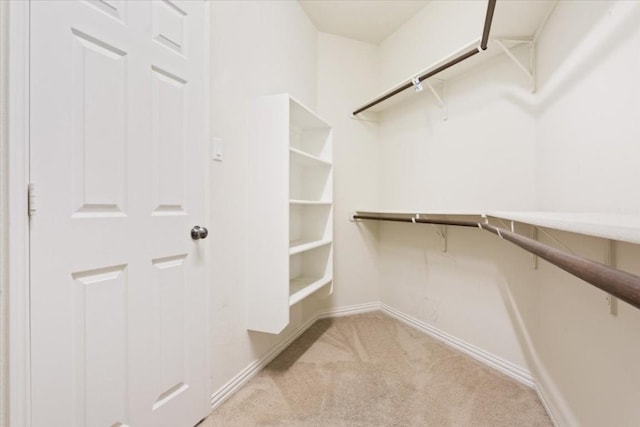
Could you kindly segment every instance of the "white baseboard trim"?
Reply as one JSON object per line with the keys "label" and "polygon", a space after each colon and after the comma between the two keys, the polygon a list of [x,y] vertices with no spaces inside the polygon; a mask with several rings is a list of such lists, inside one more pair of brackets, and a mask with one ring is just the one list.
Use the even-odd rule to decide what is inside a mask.
{"label": "white baseboard trim", "polygon": [[554,426],[559,427],[577,427],[581,425],[579,420],[562,394],[546,369],[537,359],[537,354],[534,354],[534,363],[536,367],[536,390],[539,398]]}
{"label": "white baseboard trim", "polygon": [[492,354],[452,336],[434,327],[379,302],[373,302],[362,304],[337,308],[318,313],[295,331],[261,358],[251,363],[218,390],[211,395],[211,409],[215,409],[230,397],[241,387],[246,383],[319,319],[347,316],[369,312],[380,311],[448,345],[499,371],[519,382],[536,390],[544,406],[555,425],[557,425],[545,395],[536,385],[532,376],[529,372]]}
{"label": "white baseboard trim", "polygon": [[318,316],[314,316],[308,321],[297,329],[265,355],[259,359],[250,364],[236,375],[219,389],[212,394],[211,399],[211,408],[214,409],[218,407],[258,373],[270,362],[276,357],[303,333],[318,320]]}
{"label": "white baseboard trim", "polygon": [[353,315],[376,311],[380,311],[380,302],[371,302],[367,303],[343,307],[332,309],[319,313],[318,317],[319,319],[340,317]]}
{"label": "white baseboard trim", "polygon": [[496,370],[531,388],[535,388],[535,384],[534,379],[530,372],[503,359],[477,347],[444,332],[426,323],[405,314],[384,304],[380,304],[381,311],[418,330],[466,354]]}
{"label": "white baseboard trim", "polygon": [[317,314],[298,328],[279,344],[261,358],[253,362],[237,374],[223,386],[212,394],[211,399],[211,406],[212,410],[218,407],[258,373],[269,363],[318,320],[321,319],[346,316],[380,310],[380,303],[376,302],[343,307],[325,311]]}
{"label": "white baseboard trim", "polygon": [[556,416],[555,406],[551,404],[552,400],[549,397],[544,387],[540,383],[536,382],[535,387],[534,387],[537,395],[540,401],[551,421],[554,427],[559,427],[566,424],[560,424]]}

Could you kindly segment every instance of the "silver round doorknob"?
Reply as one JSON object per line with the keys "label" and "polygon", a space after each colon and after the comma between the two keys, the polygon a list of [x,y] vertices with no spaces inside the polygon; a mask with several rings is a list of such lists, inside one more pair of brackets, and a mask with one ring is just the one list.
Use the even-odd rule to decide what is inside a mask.
{"label": "silver round doorknob", "polygon": [[196,225],[191,230],[191,236],[193,240],[204,239],[208,236],[208,232],[207,228]]}

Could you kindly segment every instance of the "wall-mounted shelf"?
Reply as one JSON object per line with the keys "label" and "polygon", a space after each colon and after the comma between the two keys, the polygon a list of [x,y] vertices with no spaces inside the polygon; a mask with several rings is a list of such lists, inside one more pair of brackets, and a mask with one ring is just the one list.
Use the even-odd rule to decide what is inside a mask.
{"label": "wall-mounted shelf", "polygon": [[530,212],[518,211],[492,211],[486,213],[485,216],[564,231],[591,236],[614,240],[640,244],[640,215],[622,214],[592,213],[551,212],[537,211]]}
{"label": "wall-mounted shelf", "polygon": [[[539,257],[569,273],[604,291],[611,297],[616,297],[640,309],[640,276],[615,268],[615,251],[614,240],[631,241],[637,243],[640,226],[638,215],[629,215],[594,213],[518,212],[494,212],[483,215],[484,221],[442,218],[407,217],[407,212],[402,215],[365,214],[357,212],[350,217],[353,221],[400,222],[409,225],[430,225],[436,227],[444,227],[445,232],[441,234],[444,244],[443,251],[446,251],[446,226],[464,227],[488,232],[531,253],[536,261]],[[515,221],[527,223],[538,226],[570,231],[575,233],[606,238],[607,242],[604,263],[589,259],[576,254],[554,238],[566,251],[538,242],[534,234],[532,238],[516,233],[513,226]],[[511,231],[508,226],[501,227],[491,223],[490,217],[512,220]]]}
{"label": "wall-mounted shelf", "polygon": [[[531,91],[535,91],[535,43],[557,2],[498,2],[495,8],[495,17],[491,9],[491,0],[489,0],[483,36],[469,42],[428,66],[413,73],[397,84],[370,99],[354,110],[354,115],[366,112],[378,113],[398,104],[415,95],[416,89],[421,82],[422,91],[433,96],[444,111],[443,117],[446,118],[446,100],[443,96],[443,90],[436,88],[502,54],[514,62],[516,68],[525,74]],[[512,49],[523,44],[529,45],[529,60],[524,62],[513,53]],[[483,41],[489,42],[483,47]],[[492,35],[489,39],[489,29]]]}
{"label": "wall-mounted shelf", "polygon": [[[453,80],[458,77],[504,53],[503,47],[500,45],[498,40],[491,40],[488,45],[487,49],[446,70],[440,72],[437,76],[427,80],[423,85],[430,81],[435,89],[441,86],[445,82]],[[454,51],[450,54],[427,67],[414,73],[397,84],[381,93],[362,103],[362,105],[367,105],[383,98],[396,91],[404,86],[417,76],[422,75],[432,70],[437,68],[463,53],[468,51],[479,45],[480,40],[476,39]],[[367,111],[379,113],[397,105],[405,101],[413,96],[437,96],[438,103],[446,103],[446,99],[441,99],[439,94],[434,94],[425,86],[421,93],[416,93],[415,88],[408,88],[385,100],[372,107],[368,108]],[[515,42],[500,42],[506,48],[513,48],[517,44],[526,43],[530,43],[529,39]]]}
{"label": "wall-mounted shelf", "polygon": [[460,218],[465,217],[484,217],[510,221],[595,237],[640,244],[640,215],[626,214],[559,212],[531,211],[488,211],[484,212],[467,210],[425,210],[397,209],[393,210],[385,209],[359,209],[354,212],[360,215],[369,215],[411,217],[419,215],[423,218],[436,217]]}
{"label": "wall-mounted shelf", "polygon": [[359,214],[384,215],[394,215],[411,216],[420,215],[428,217],[429,216],[482,216],[483,212],[482,211],[462,210],[422,209],[378,209],[365,208],[361,209],[358,209],[354,212]]}
{"label": "wall-mounted shelf", "polygon": [[288,325],[290,307],[322,288],[332,285],[333,264],[332,227],[332,181],[333,177],[332,156],[332,131],[330,126],[309,109],[288,95],[284,94],[258,98],[252,104],[250,110],[250,132],[248,205],[251,212],[256,212],[248,218],[248,255],[252,268],[248,270],[247,291],[247,329],[278,334]]}

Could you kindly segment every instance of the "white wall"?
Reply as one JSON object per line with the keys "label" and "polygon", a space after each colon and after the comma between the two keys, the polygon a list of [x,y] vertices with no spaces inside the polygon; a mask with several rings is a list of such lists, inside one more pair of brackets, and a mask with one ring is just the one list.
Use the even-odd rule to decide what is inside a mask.
{"label": "white wall", "polygon": [[[503,55],[447,84],[448,121],[441,121],[441,111],[427,92],[383,112],[379,127],[379,207],[390,209],[427,210],[548,210],[640,214],[640,199],[633,197],[640,178],[640,78],[640,26],[640,2],[560,2],[538,42],[538,93],[529,95],[525,80]],[[542,394],[560,425],[600,426],[605,425],[630,426],[640,423],[640,370],[636,362],[640,354],[640,342],[635,338],[640,327],[640,311],[620,301],[617,316],[610,315],[604,293],[540,260],[538,270],[532,270],[530,254],[479,230],[449,228],[449,252],[440,253],[440,242],[433,228],[403,224],[381,224],[378,228],[382,302],[533,373]],[[480,19],[474,4],[435,1],[380,46],[381,79],[389,87],[477,35],[481,30],[468,23]],[[605,240],[566,233],[553,233],[579,255],[604,262]],[[638,274],[639,245],[618,243],[618,268]],[[541,234],[540,241],[554,246],[554,242]],[[464,13],[455,23],[451,17],[456,13]],[[531,229],[522,226],[520,231],[527,235]]]}
{"label": "white wall", "polygon": [[[503,55],[447,83],[444,90],[447,107],[447,120],[428,89],[381,113],[379,146],[381,163],[378,184],[381,208],[407,210],[462,210],[474,212],[489,210],[532,210],[535,202],[535,120],[527,103],[526,86],[514,66]],[[487,352],[523,371],[529,371],[527,340],[530,334],[522,319],[531,319],[534,312],[535,288],[528,286],[528,259],[525,255],[515,256],[513,249],[480,230],[448,227],[448,252],[441,252],[439,237],[431,227],[384,223],[380,225],[379,245],[381,269],[382,301],[396,309]],[[379,61],[384,81],[390,84],[425,67],[478,37],[481,33],[486,4],[482,2],[434,2],[381,44]],[[520,281],[510,281],[523,268]]]}
{"label": "white wall", "polygon": [[561,2],[549,22],[539,42],[540,93],[537,108],[539,112],[537,119],[538,137],[537,158],[539,187],[538,198],[540,208],[571,211],[595,211],[640,214],[640,198],[624,196],[634,193],[640,180],[640,143],[640,61],[637,54],[640,43],[640,2],[625,2],[585,1],[581,2]]}
{"label": "white wall", "polygon": [[295,306],[291,313],[291,325],[278,336],[247,332],[245,318],[246,270],[252,267],[246,257],[247,238],[245,228],[247,215],[259,215],[259,212],[247,212],[246,189],[247,184],[248,140],[247,103],[256,96],[287,92],[311,108],[316,108],[317,72],[317,31],[297,2],[285,1],[211,1],[211,135],[222,138],[224,146],[224,162],[211,162],[210,205],[211,292],[211,322],[212,392],[217,390],[245,368],[280,343],[294,330],[315,314],[318,302],[312,297],[306,302]]}
{"label": "white wall", "polygon": [[[385,172],[379,179],[382,208],[397,209],[456,209],[476,211],[488,209],[531,209],[535,201],[534,167],[535,147],[535,121],[528,104],[522,76],[515,71],[515,66],[503,56],[446,83],[444,90],[448,119],[444,121],[442,111],[428,89],[397,106],[384,111],[381,124],[380,154]],[[430,65],[477,38],[482,34],[486,2],[432,2],[379,46],[381,76],[387,87]]]}
{"label": "white wall", "polygon": [[385,223],[381,225],[379,245],[382,287],[382,302],[437,329],[493,355],[507,366],[515,365],[517,371],[529,372],[526,350],[526,340],[530,332],[524,328],[521,318],[532,319],[536,290],[530,285],[530,262],[528,257],[485,232],[471,228],[448,227],[448,252],[442,252],[440,239],[432,227],[421,225]]}
{"label": "white wall", "polygon": [[[586,1],[559,3],[539,41],[538,63],[540,92],[536,101],[538,207],[547,210],[640,214],[640,200],[635,195],[640,177],[640,100],[638,96],[640,92],[640,2],[605,2]],[[560,412],[565,416],[567,424],[590,426],[612,425],[627,426],[640,424],[640,368],[638,364],[640,349],[637,333],[640,328],[640,311],[620,301],[618,316],[609,315],[604,293],[543,263],[535,279],[539,288],[538,323],[534,341],[540,359],[539,376],[547,389],[555,392]],[[605,240],[556,232],[564,243],[578,253],[603,262]],[[639,245],[619,243],[617,256],[619,269],[638,274]]]}
{"label": "white wall", "polygon": [[333,126],[334,192],[334,293],[326,302],[329,309],[379,301],[379,274],[377,262],[377,227],[357,227],[347,219],[356,206],[370,206],[377,203],[378,193],[375,183],[378,175],[378,123],[351,119],[351,111],[360,102],[368,97],[372,88],[379,82],[375,66],[378,58],[377,46],[320,32],[318,42],[318,113]]}
{"label": "white wall", "polygon": [[412,73],[425,68],[463,46],[481,36],[487,4],[483,1],[467,0],[460,1],[431,1],[419,12],[399,29],[380,44],[380,55],[379,64],[381,72],[381,89],[385,89],[407,79]]}

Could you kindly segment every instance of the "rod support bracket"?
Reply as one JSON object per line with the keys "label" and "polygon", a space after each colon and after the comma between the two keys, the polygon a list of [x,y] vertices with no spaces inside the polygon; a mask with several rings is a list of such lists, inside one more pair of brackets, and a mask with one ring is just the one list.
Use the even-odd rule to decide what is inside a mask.
{"label": "rod support bracket", "polygon": [[446,253],[447,251],[448,242],[447,233],[447,226],[445,225],[440,225],[432,224],[432,225],[436,232],[439,236],[441,240],[441,251]]}
{"label": "rod support bracket", "polygon": [[[617,262],[617,245],[615,240],[609,239],[605,239],[605,264],[613,268],[616,268]],[[618,298],[608,293],[607,293],[605,298],[608,306],[610,315],[614,316],[618,316]]]}
{"label": "rod support bracket", "polygon": [[[532,40],[497,39],[492,39],[504,52],[507,56],[527,78],[529,84],[529,88],[532,93],[535,93],[536,89],[536,43]],[[529,61],[528,65],[523,64],[514,54],[511,49],[525,43],[529,49]],[[504,43],[508,43],[512,44],[511,48]]]}
{"label": "rod support bracket", "polygon": [[[447,252],[447,226],[443,224],[440,225],[436,224],[430,224],[434,229],[440,238],[441,240],[441,252]],[[415,223],[417,222],[415,221],[420,219],[420,214],[418,213],[412,217],[412,222]]]}
{"label": "rod support bracket", "polygon": [[420,79],[419,76],[416,76],[411,79],[411,83],[413,84],[415,92],[418,93],[418,92],[422,92],[424,89],[423,87]]}
{"label": "rod support bracket", "polygon": [[[538,257],[537,255],[532,253],[531,255],[532,257],[532,269],[537,271],[538,267]],[[538,230],[536,226],[531,226],[531,239],[537,241],[538,239]]]}
{"label": "rod support bracket", "polygon": [[440,81],[441,82],[440,87],[440,94],[428,80],[424,80],[423,82],[431,92],[433,95],[442,111],[442,120],[445,121],[448,119],[448,109],[446,104],[444,100],[445,98],[445,89],[444,82]]}

